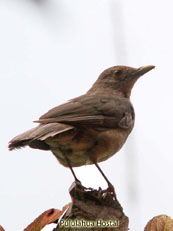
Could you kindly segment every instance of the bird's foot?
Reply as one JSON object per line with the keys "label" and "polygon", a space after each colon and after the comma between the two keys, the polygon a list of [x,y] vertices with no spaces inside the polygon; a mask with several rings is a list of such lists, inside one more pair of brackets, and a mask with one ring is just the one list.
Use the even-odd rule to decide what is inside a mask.
{"label": "bird's foot", "polygon": [[77,179],[79,178],[75,178],[75,181],[76,185],[82,185],[80,180]]}
{"label": "bird's foot", "polygon": [[107,191],[111,193],[111,195],[112,193],[115,199],[116,197],[116,195],[114,187],[111,183],[109,184],[108,185]]}
{"label": "bird's foot", "polygon": [[74,183],[77,185],[75,186],[77,186],[83,190],[85,191],[85,190],[89,191],[87,190],[93,190],[90,186],[89,188],[82,185],[81,181],[80,181],[76,178]]}
{"label": "bird's foot", "polygon": [[116,195],[114,187],[111,183],[108,183],[108,188],[104,190],[102,190],[102,193],[111,193],[109,194],[113,195],[114,199],[116,199]]}
{"label": "bird's foot", "polygon": [[76,178],[74,184],[75,182],[75,184],[77,187],[83,189],[81,190],[85,190],[85,188],[82,184],[81,181]]}

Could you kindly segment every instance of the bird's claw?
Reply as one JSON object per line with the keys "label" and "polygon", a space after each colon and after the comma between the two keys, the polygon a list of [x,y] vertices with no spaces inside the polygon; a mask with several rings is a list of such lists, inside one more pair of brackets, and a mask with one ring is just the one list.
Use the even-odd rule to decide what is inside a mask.
{"label": "bird's claw", "polygon": [[94,190],[90,187],[88,188],[82,185],[81,181],[80,181],[77,179],[75,179],[75,183],[77,187],[78,185],[81,189],[86,190]]}
{"label": "bird's claw", "polygon": [[113,195],[113,198],[117,198],[116,197],[114,186],[110,183],[108,184],[108,188],[104,190],[102,190],[102,194],[107,193],[111,193],[109,194]]}
{"label": "bird's claw", "polygon": [[76,185],[82,185],[80,179],[79,181],[76,177],[75,181]]}
{"label": "bird's claw", "polygon": [[109,193],[113,194],[114,198],[116,198],[115,190],[113,185],[111,184],[109,184],[107,190],[107,192],[111,192]]}

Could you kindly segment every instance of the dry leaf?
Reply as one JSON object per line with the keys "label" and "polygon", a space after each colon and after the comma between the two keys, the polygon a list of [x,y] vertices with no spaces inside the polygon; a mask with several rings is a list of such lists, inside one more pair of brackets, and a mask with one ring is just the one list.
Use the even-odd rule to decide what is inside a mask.
{"label": "dry leaf", "polygon": [[71,204],[68,204],[64,206],[62,210],[54,209],[50,209],[46,211],[43,213],[31,223],[28,227],[23,230],[25,231],[39,231],[45,227],[47,225],[51,223],[56,223],[56,222],[61,216],[64,212],[70,205]]}
{"label": "dry leaf", "polygon": [[161,216],[157,216],[150,220],[147,224],[144,231],[173,231],[173,218],[172,220],[169,216],[165,215],[159,215]]}
{"label": "dry leaf", "polygon": [[6,231],[4,229],[0,224],[0,231]]}

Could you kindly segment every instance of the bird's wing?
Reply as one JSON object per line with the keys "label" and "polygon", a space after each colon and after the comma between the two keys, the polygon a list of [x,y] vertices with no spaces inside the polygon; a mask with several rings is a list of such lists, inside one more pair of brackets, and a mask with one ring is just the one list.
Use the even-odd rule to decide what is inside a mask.
{"label": "bird's wing", "polygon": [[127,113],[133,116],[133,109],[130,101],[124,98],[117,97],[113,96],[101,95],[87,95],[87,94],[74,99],[66,103],[56,107],[50,110],[45,114],[39,118],[38,123],[50,123],[59,122],[76,126],[80,125],[81,127],[86,125],[94,127],[106,127],[113,128],[117,127],[122,119]]}

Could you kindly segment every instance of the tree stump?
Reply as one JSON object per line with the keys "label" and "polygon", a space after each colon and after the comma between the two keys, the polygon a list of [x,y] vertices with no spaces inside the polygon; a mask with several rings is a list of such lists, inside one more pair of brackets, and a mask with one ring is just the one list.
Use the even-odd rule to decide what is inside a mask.
{"label": "tree stump", "polygon": [[78,183],[74,182],[70,188],[69,191],[72,201],[71,205],[59,221],[57,227],[52,231],[77,231],[81,230],[85,231],[103,231],[101,230],[107,231],[111,230],[112,231],[128,231],[128,218],[123,212],[123,210],[120,204],[113,194],[101,189],[97,190],[91,189],[92,188],[87,189]]}

